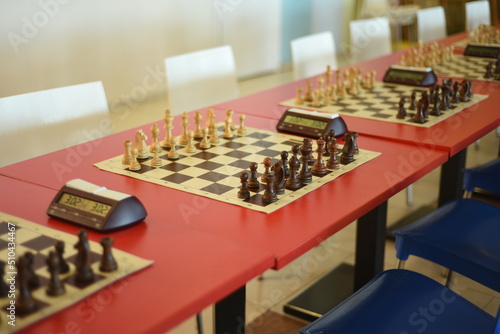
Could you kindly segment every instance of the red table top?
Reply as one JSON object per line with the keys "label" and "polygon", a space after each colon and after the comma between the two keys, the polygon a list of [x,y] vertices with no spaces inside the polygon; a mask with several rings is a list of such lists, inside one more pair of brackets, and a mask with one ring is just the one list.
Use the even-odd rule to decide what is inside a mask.
{"label": "red table top", "polygon": [[[500,103],[500,95],[496,94],[500,88],[500,83],[495,82],[473,81],[473,88],[475,93],[489,95],[487,99],[429,128],[425,128],[374,120],[342,115],[350,131],[354,131],[367,135],[390,139],[402,142],[447,151],[451,157],[500,125],[500,113],[497,108]],[[214,105],[219,110],[233,109],[236,113],[241,113],[274,119],[279,119],[284,111],[289,108],[278,104],[294,97],[298,86],[305,87],[305,79],[304,79],[233,100]],[[385,56],[353,65],[365,71],[377,70],[377,81],[381,81],[386,70],[390,66],[398,63],[400,55],[407,51],[403,50]],[[451,36],[439,41],[441,44],[448,45],[464,39],[467,35],[464,33]]]}
{"label": "red table top", "polygon": [[[41,321],[23,331],[27,333],[77,333],[157,333],[166,331],[210,305],[225,297],[272,266],[274,258],[270,252],[253,248],[195,229],[183,224],[170,224],[168,208],[156,206],[151,203],[148,207],[149,213],[147,222],[112,234],[115,239],[115,247],[141,257],[155,261],[153,265],[121,280],[99,291],[83,301],[67,309]],[[78,227],[48,218],[45,212],[56,192],[55,190],[6,177],[0,175],[1,192],[0,211],[59,230],[77,235]],[[89,238],[97,242],[103,235],[89,231]],[[29,203],[29,209],[20,203]]]}
{"label": "red table top", "polygon": [[[268,251],[275,255],[274,269],[279,269],[388,199],[392,196],[447,161],[447,153],[443,151],[412,146],[398,142],[393,142],[361,135],[358,139],[360,149],[382,152],[380,156],[295,201],[289,205],[270,214],[260,212],[164,187],[132,178],[103,171],[93,166],[94,163],[122,154],[122,141],[133,137],[136,130],[132,129],[95,141],[1,168],[1,174],[54,189],[58,189],[71,179],[78,178],[119,191],[136,195],[145,205],[149,213],[145,227],[164,221],[166,225],[179,225]],[[264,129],[275,129],[276,120],[247,116],[246,126]],[[136,236],[133,229],[118,233]],[[217,120],[222,120],[223,116],[219,111]],[[151,125],[141,127],[146,131]],[[181,124],[178,117],[174,124]]]}

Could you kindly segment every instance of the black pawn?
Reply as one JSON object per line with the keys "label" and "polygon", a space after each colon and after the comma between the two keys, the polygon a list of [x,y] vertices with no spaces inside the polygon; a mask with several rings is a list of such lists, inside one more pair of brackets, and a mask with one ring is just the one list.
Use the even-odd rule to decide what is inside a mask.
{"label": "black pawn", "polygon": [[485,66],[486,71],[484,75],[484,78],[489,79],[493,77],[494,77],[493,71],[493,67],[494,63],[492,61]]}
{"label": "black pawn", "polygon": [[272,159],[269,157],[265,157],[267,158],[264,158],[263,162],[265,169],[265,170],[261,178],[262,182],[266,182],[266,178],[270,175],[271,172],[270,172],[272,165]]}
{"label": "black pawn", "polygon": [[250,174],[247,184],[247,185],[249,189],[259,189],[260,187],[260,183],[258,180],[257,176],[257,172],[258,164],[254,162],[253,162],[249,164]]}
{"label": "black pawn", "polygon": [[414,116],[413,118],[413,122],[422,124],[425,123],[425,117],[423,113],[423,102],[421,101],[420,100],[417,104],[417,111]]}
{"label": "black pawn", "polygon": [[312,150],[312,147],[307,145],[303,145],[300,147],[301,155],[302,153],[301,160],[301,165],[302,167],[299,174],[299,180],[300,180],[302,184],[307,184],[312,182],[312,174],[310,170],[308,165],[309,161],[309,157]]}
{"label": "black pawn", "polygon": [[100,263],[99,270],[102,272],[112,272],[118,269],[118,265],[112,253],[112,246],[114,243],[114,239],[111,237],[103,237],[105,238],[101,238],[100,243],[102,246],[103,252],[102,257]]}
{"label": "black pawn", "polygon": [[266,187],[262,200],[265,203],[271,203],[276,202],[278,198],[277,197],[275,190],[275,178],[274,173],[271,172],[265,179],[266,185]]}
{"label": "black pawn", "polygon": [[[405,107],[406,99],[405,97],[401,97],[398,104],[399,105],[398,112],[396,116],[397,119],[403,119],[407,116],[407,112]],[[328,145],[327,143],[327,147],[329,147]]]}
{"label": "black pawn", "polygon": [[22,256],[17,260],[16,266],[18,270],[17,280],[16,284],[18,289],[16,300],[16,312],[22,315],[28,314],[34,312],[37,307],[36,303],[31,294],[31,292],[28,286],[28,280],[30,275],[27,261],[26,257]]}
{"label": "black pawn", "polygon": [[84,230],[80,230],[78,236],[79,240],[74,246],[77,251],[77,255],[75,261],[76,273],[75,277],[75,281],[81,283],[86,283],[94,281],[94,275],[93,271],[91,267],[91,253],[89,245],[88,240],[87,232]]}
{"label": "black pawn", "polygon": [[59,240],[60,241],[57,241],[55,245],[56,255],[58,256],[59,260],[59,273],[65,273],[69,272],[70,268],[68,263],[67,262],[64,257],[64,252],[65,244],[63,241]]}
{"label": "black pawn", "polygon": [[240,179],[241,185],[240,189],[237,194],[238,198],[243,199],[247,199],[250,197],[250,193],[248,189],[248,173],[246,172],[242,172],[240,175]]}
{"label": "black pawn", "polygon": [[435,101],[432,109],[430,113],[431,115],[436,116],[440,116],[442,114],[440,108],[440,103],[439,101]]}
{"label": "black pawn", "polygon": [[328,159],[326,167],[329,169],[339,169],[340,163],[339,165],[338,154],[338,144],[336,140],[335,139],[330,142],[328,146],[328,150],[330,154],[330,158]]}
{"label": "black pawn", "polygon": [[311,170],[312,175],[321,177],[322,176],[326,175],[328,172],[325,166],[323,159],[323,155],[325,143],[323,139],[320,137],[317,141],[317,158]]}
{"label": "black pawn", "polygon": [[410,102],[409,110],[415,110],[416,108],[417,101],[416,100],[416,92],[414,91],[411,93]]}
{"label": "black pawn", "polygon": [[329,129],[324,138],[325,142],[325,148],[323,156],[325,157],[329,156],[329,152],[328,147],[331,140],[335,138],[335,133],[333,129]]}
{"label": "black pawn", "polygon": [[301,146],[305,146],[308,147],[307,152],[308,152],[307,159],[308,164],[312,166],[314,164],[315,160],[312,154],[313,151],[312,146],[312,140],[308,138],[304,138],[303,141],[303,145]]}
{"label": "black pawn", "polygon": [[46,290],[46,294],[50,296],[57,296],[61,295],[65,293],[65,287],[59,276],[60,270],[60,263],[58,254],[54,251],[50,251],[48,257],[46,261],[48,266],[48,270],[50,273],[50,279]]}
{"label": "black pawn", "polygon": [[295,190],[299,189],[302,185],[302,184],[298,177],[300,166],[300,162],[296,155],[292,155],[292,156],[289,161],[289,162],[290,175],[286,182],[285,186],[286,188],[291,190]]}
{"label": "black pawn", "polygon": [[459,92],[460,84],[456,80],[453,84],[453,88],[451,102],[455,104],[461,103],[460,102],[459,96]]}

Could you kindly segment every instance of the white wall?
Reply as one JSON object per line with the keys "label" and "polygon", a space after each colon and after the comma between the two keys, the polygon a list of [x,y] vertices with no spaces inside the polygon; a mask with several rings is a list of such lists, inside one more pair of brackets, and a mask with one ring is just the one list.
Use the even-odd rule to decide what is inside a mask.
{"label": "white wall", "polygon": [[240,76],[248,76],[266,72],[279,66],[279,55],[280,21],[281,0],[273,1],[269,4],[263,0],[163,0],[35,0],[9,1],[1,0],[0,8],[0,97],[92,81],[103,81],[108,99],[112,108],[120,104],[134,104],[148,98],[166,95],[163,61],[165,57],[221,45],[226,43],[233,44],[236,61]]}

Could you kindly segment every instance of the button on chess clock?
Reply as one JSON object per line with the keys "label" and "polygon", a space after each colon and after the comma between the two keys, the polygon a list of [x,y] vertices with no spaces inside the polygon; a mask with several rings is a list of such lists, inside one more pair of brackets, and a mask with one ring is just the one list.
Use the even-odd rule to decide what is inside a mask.
{"label": "button on chess clock", "polygon": [[336,138],[342,135],[347,132],[347,127],[343,119],[338,114],[326,113],[295,108],[290,108],[284,112],[276,127],[277,130],[281,132],[285,132],[307,137],[315,138],[324,137],[329,130],[334,129]]}
{"label": "button on chess clock", "polygon": [[142,203],[135,196],[108,189],[85,181],[80,179],[75,179],[68,182],[61,189],[55,197],[47,210],[49,216],[92,229],[103,232],[123,228],[143,221],[147,213]]}
{"label": "button on chess clock", "polygon": [[432,68],[428,67],[423,68],[417,67],[411,67],[395,65],[391,65],[386,72],[383,79],[384,82],[416,86],[429,86],[434,85],[437,81],[437,77]]}

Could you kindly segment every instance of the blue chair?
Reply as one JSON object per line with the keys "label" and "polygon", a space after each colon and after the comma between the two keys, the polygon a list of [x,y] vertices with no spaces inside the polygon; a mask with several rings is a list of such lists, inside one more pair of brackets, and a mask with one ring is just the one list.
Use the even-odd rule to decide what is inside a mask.
{"label": "blue chair", "polygon": [[[483,201],[472,199],[460,199],[449,202],[423,218],[409,225],[394,231],[396,238],[396,255],[398,259],[397,267],[401,268],[410,255],[414,255],[432,261],[472,279],[496,291],[500,291],[500,209]],[[451,274],[447,278],[446,285],[449,285]]]}
{"label": "blue chair", "polygon": [[402,269],[393,269],[382,272],[340,304],[315,321],[301,329],[300,334],[340,334],[393,333],[401,334],[406,333],[424,333],[428,334],[439,333],[468,334],[472,333],[479,334],[483,333],[494,334],[500,333],[499,319],[490,315],[451,290],[428,277],[418,273]]}
{"label": "blue chair", "polygon": [[464,183],[465,197],[470,198],[474,190],[474,188],[478,188],[490,191],[500,195],[500,157],[490,162],[475,168],[467,169],[464,172]]}

